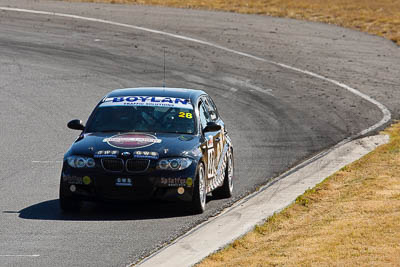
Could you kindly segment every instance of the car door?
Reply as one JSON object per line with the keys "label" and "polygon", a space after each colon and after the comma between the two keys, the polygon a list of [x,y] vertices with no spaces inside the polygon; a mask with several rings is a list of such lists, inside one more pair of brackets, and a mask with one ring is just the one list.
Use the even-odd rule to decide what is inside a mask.
{"label": "car door", "polygon": [[206,150],[205,152],[206,168],[207,178],[210,179],[214,178],[216,174],[216,158],[215,148],[214,144],[217,132],[206,132],[202,131],[206,128],[208,122],[211,122],[212,120],[208,110],[204,102],[204,100],[202,100],[199,104],[199,113],[200,125],[203,136],[204,134],[205,141],[203,145],[202,143],[202,149]]}
{"label": "car door", "polygon": [[225,138],[225,131],[224,124],[222,120],[219,116],[217,109],[214,103],[210,97],[206,96],[204,100],[204,103],[210,115],[210,120],[216,123],[221,126],[221,130],[217,131],[218,132],[213,132],[213,141],[215,157],[215,170],[218,171],[218,167],[223,155],[223,152],[226,141]]}

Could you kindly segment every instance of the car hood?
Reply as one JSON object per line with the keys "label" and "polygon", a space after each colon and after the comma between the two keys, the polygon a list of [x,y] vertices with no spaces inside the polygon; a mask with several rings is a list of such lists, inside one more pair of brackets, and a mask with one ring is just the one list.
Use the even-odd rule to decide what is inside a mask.
{"label": "car hood", "polygon": [[199,150],[200,140],[199,136],[195,135],[168,133],[118,133],[89,133],[80,135],[71,147],[65,156],[73,155],[98,156],[106,154],[114,153],[118,156],[124,153],[128,155],[143,152],[156,152],[161,157],[181,156],[196,157],[199,155]]}

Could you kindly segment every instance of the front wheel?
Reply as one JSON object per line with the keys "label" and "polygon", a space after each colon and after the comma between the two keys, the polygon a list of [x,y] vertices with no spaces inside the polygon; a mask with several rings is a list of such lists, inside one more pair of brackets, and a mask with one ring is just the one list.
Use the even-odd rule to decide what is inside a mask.
{"label": "front wheel", "polygon": [[192,207],[193,211],[197,214],[200,214],[204,212],[206,204],[206,189],[205,176],[204,165],[201,161],[199,164],[197,176],[195,181],[194,186],[192,201]]}
{"label": "front wheel", "polygon": [[231,151],[228,156],[225,170],[224,177],[223,185],[213,191],[213,196],[217,198],[229,198],[232,196],[233,190],[233,186],[234,166],[233,154]]}

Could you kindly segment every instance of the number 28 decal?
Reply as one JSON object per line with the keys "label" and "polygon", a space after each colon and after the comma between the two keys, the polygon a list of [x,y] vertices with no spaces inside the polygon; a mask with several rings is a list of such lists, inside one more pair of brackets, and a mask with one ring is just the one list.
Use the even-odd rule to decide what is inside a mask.
{"label": "number 28 decal", "polygon": [[207,171],[208,173],[208,178],[211,178],[215,176],[215,171],[216,173],[215,166],[215,153],[214,148],[210,148],[209,150],[208,148],[208,167]]}
{"label": "number 28 decal", "polygon": [[207,139],[208,162],[207,166],[208,166],[207,172],[208,174],[208,178],[211,178],[215,176],[215,154],[213,140],[213,136],[211,135],[207,137],[208,141]]}
{"label": "number 28 decal", "polygon": [[183,118],[192,119],[193,116],[192,113],[179,112],[179,113],[178,117]]}

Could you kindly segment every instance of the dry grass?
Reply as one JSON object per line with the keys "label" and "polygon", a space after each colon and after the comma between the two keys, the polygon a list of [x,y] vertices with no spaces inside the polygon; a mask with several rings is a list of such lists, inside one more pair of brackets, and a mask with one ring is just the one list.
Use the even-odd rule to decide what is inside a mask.
{"label": "dry grass", "polygon": [[400,265],[400,124],[395,124],[386,131],[391,137],[390,143],[381,147],[354,163],[346,167],[297,199],[296,202],[282,212],[271,217],[264,225],[256,227],[254,231],[249,233],[220,252],[210,256],[197,266],[282,266],[341,266]]}
{"label": "dry grass", "polygon": [[127,3],[146,4],[188,8],[210,9],[251,14],[264,14],[274,16],[285,17],[330,23],[359,30],[387,38],[400,45],[400,0],[229,0],[231,1],[223,0],[71,0],[74,1],[99,2],[106,3]]}

